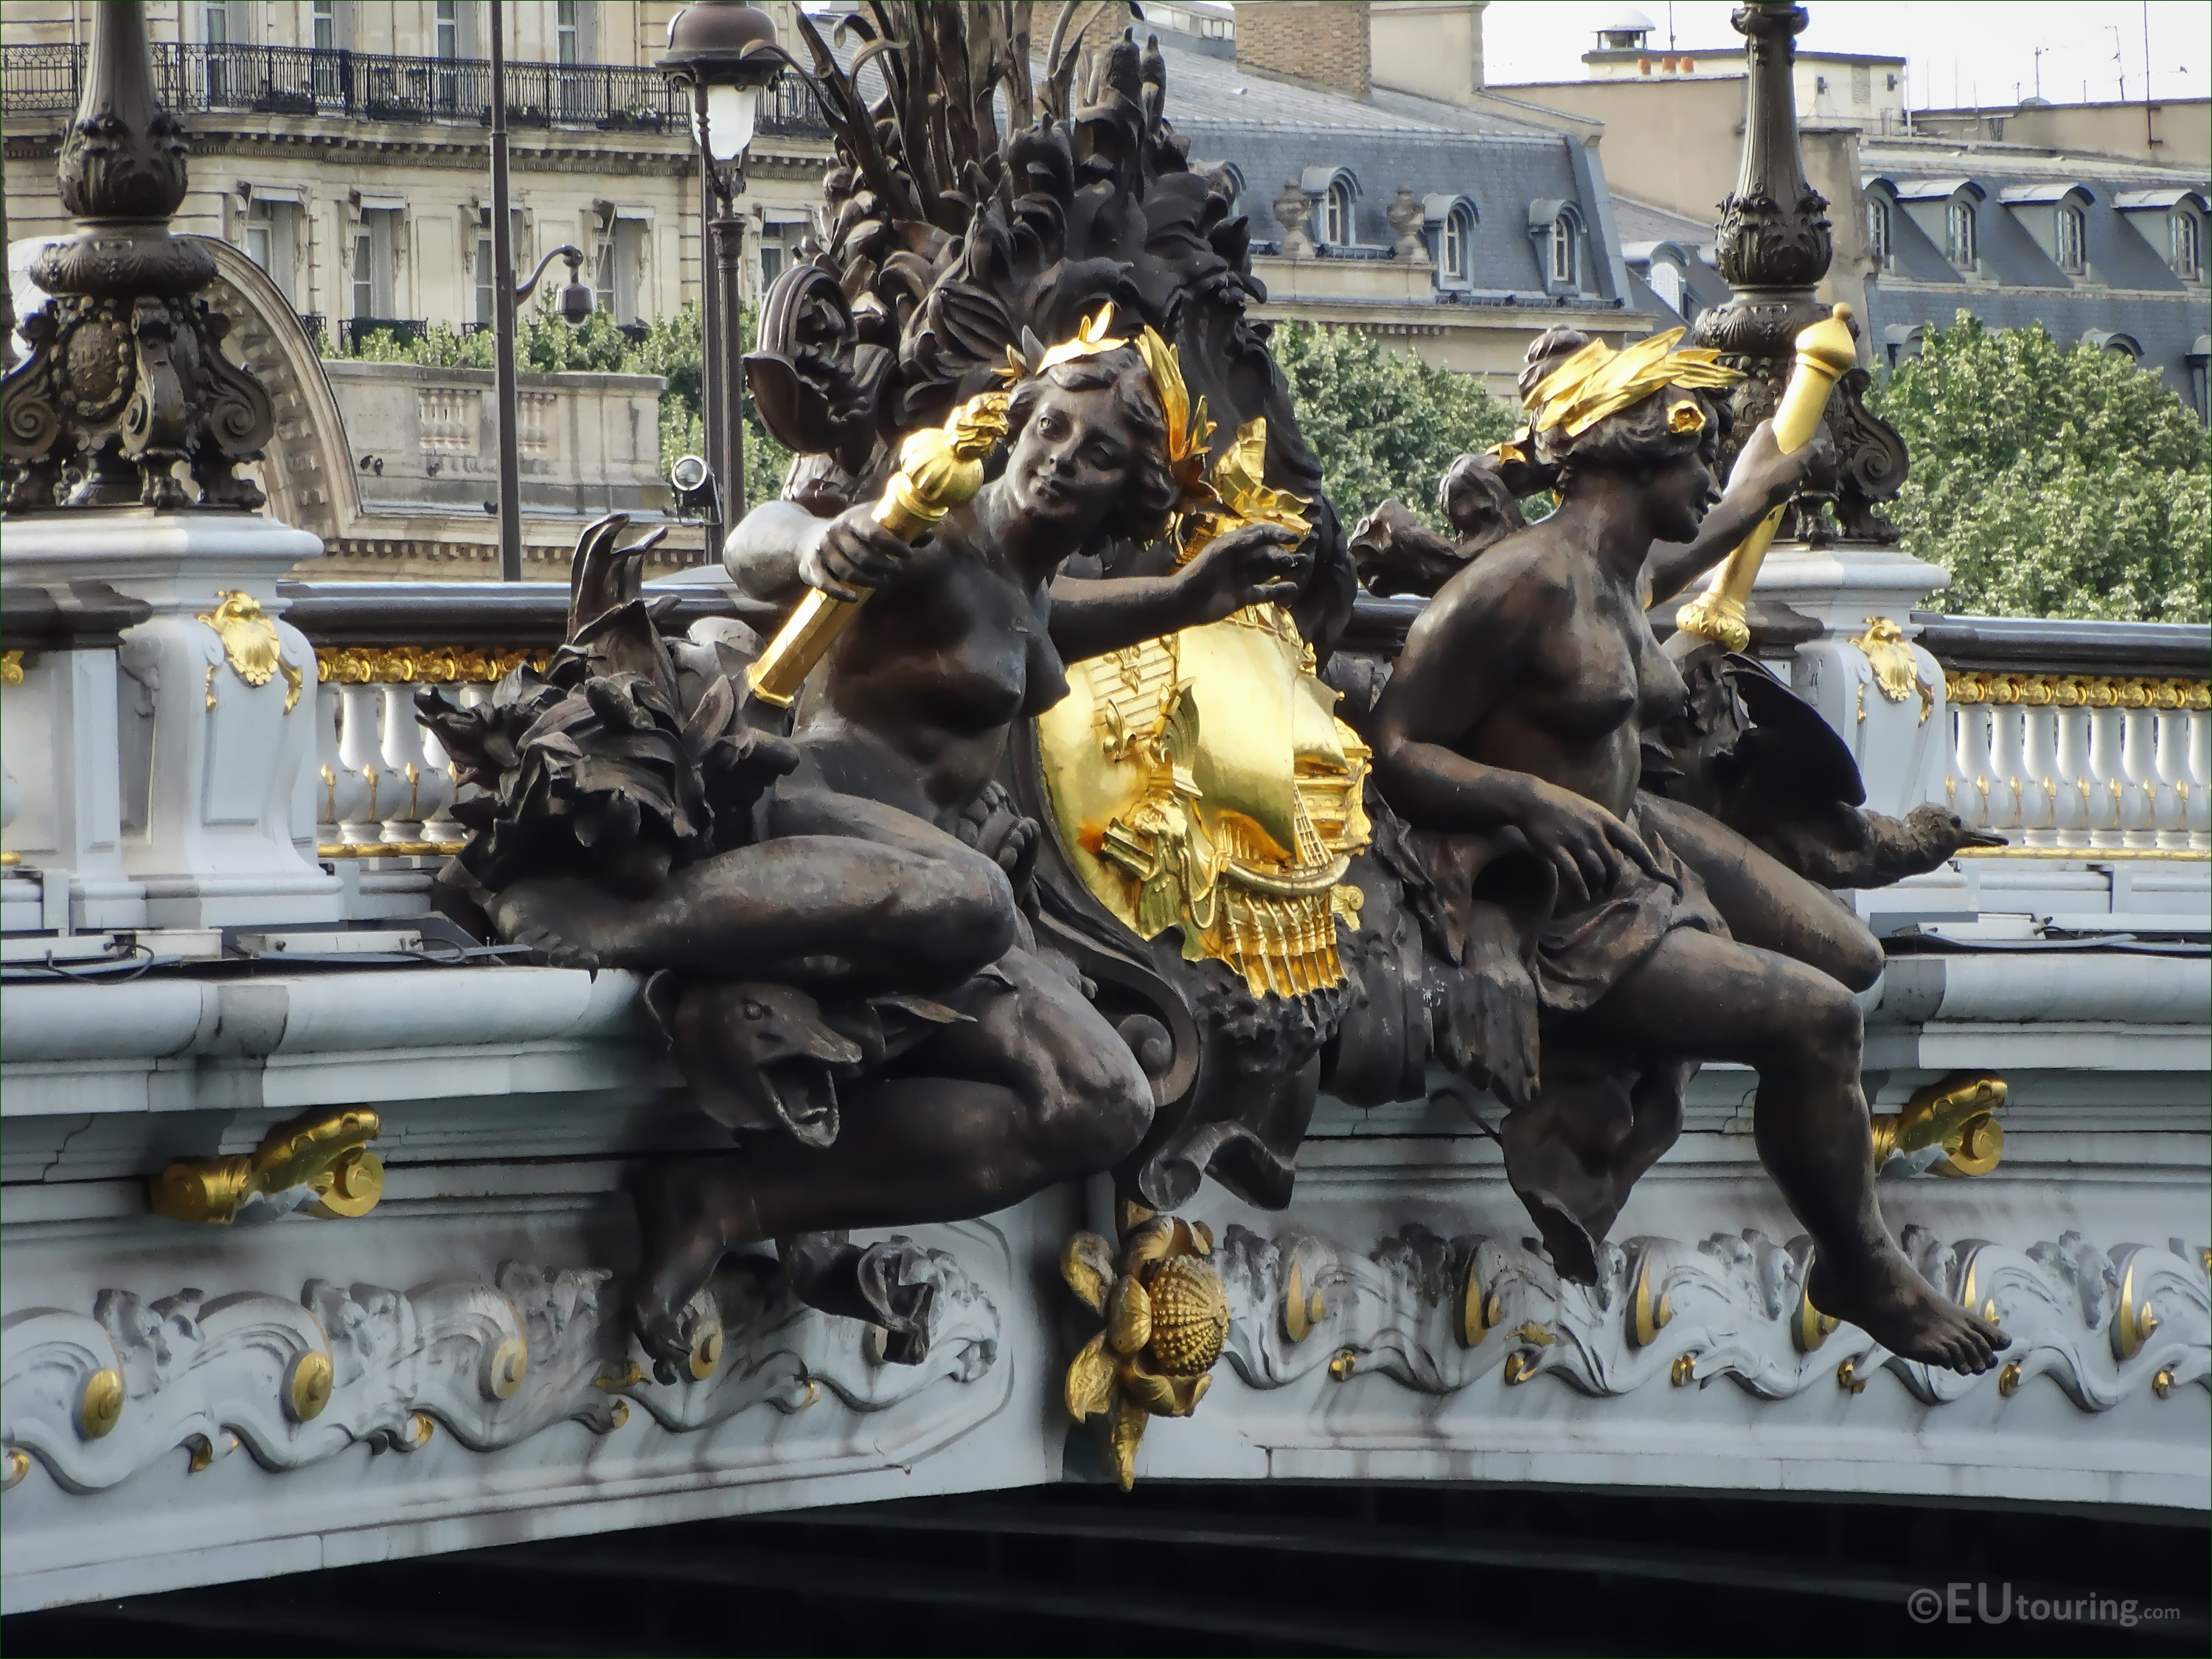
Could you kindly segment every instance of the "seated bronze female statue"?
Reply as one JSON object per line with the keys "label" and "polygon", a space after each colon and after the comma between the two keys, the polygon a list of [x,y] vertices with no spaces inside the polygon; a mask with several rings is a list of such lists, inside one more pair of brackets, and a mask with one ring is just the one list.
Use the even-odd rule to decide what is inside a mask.
{"label": "seated bronze female statue", "polygon": [[1880,975],[1880,947],[1845,908],[1712,817],[1638,789],[1645,738],[1683,708],[1686,683],[1646,621],[1645,607],[1711,566],[1796,485],[1810,451],[1782,456],[1765,425],[1747,442],[1723,498],[1713,470],[1728,412],[1713,392],[1734,377],[1704,351],[1663,355],[1680,331],[1614,354],[1572,331],[1555,328],[1532,346],[1521,382],[1531,428],[1513,456],[1522,490],[1553,484],[1558,512],[1489,547],[1449,580],[1414,624],[1372,720],[1376,776],[1438,885],[1464,963],[1490,994],[1482,1066],[1510,1109],[1501,1132],[1509,1173],[1565,1277],[1594,1280],[1599,1247],[1633,1182],[1680,1132],[1682,1086],[1697,1060],[1735,1060],[1758,1072],[1753,1135],[1759,1155],[1815,1243],[1809,1296],[1820,1311],[1855,1324],[1897,1354],[1971,1373],[1989,1368],[2005,1338],[1927,1285],[1892,1239],[1875,1202],[1856,991]]}
{"label": "seated bronze female statue", "polygon": [[[672,973],[682,984],[659,1007],[690,1074],[864,1053],[871,1065],[838,1086],[833,1117],[775,1108],[797,1133],[751,1134],[739,1152],[664,1164],[638,1196],[646,1251],[633,1312],[648,1350],[672,1365],[690,1346],[684,1310],[730,1249],[761,1240],[796,1238],[800,1294],[834,1310],[883,1319],[883,1302],[836,1284],[850,1247],[803,1242],[836,1231],[971,1218],[1112,1164],[1138,1145],[1151,1116],[1152,1089],[1127,1046],[1065,973],[1034,953],[1015,896],[1038,833],[992,781],[1013,726],[1066,694],[1064,665],[1293,592],[1304,561],[1281,529],[1260,524],[1229,532],[1171,576],[1054,585],[1063,562],[1118,538],[1147,542],[1204,496],[1202,454],[1173,353],[1152,335],[1139,349],[1093,329],[1043,356],[1012,392],[1004,469],[913,547],[886,531],[864,506],[824,522],[785,503],[763,510],[733,538],[732,572],[753,597],[788,603],[809,585],[863,604],[798,697],[791,739],[798,763],[761,803],[758,840],[683,866],[635,897],[575,876],[514,883],[487,905],[499,930],[574,961]],[[875,997],[902,1030],[815,1033],[788,988],[823,1000]]]}

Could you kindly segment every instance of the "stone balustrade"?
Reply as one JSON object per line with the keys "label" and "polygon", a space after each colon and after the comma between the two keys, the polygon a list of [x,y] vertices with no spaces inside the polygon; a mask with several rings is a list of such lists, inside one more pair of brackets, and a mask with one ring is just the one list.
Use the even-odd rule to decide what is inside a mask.
{"label": "stone balustrade", "polygon": [[[1999,856],[2203,861],[2212,848],[2212,709],[2208,702],[2206,629],[2182,625],[2017,621],[1914,613],[1920,642],[1942,666],[1946,696],[1936,706],[1953,733],[1935,771],[1944,799],[1969,824],[2007,836]],[[461,787],[449,758],[413,716],[418,690],[441,685],[465,704],[481,701],[519,664],[546,669],[566,628],[566,590],[554,584],[330,582],[283,583],[286,619],[315,647],[314,750],[297,783],[292,838],[302,859],[337,872],[351,921],[421,911],[436,869],[465,839],[452,810]],[[44,821],[36,800],[25,818],[23,777],[8,778],[9,930],[51,926],[52,903],[37,884],[61,859],[58,848],[17,848],[17,831]],[[1390,656],[1419,602],[1362,600],[1346,648]],[[708,582],[670,587],[662,626],[675,630],[727,609],[726,592]],[[10,636],[8,675],[19,715],[32,714],[16,684],[59,640]],[[125,702],[143,699],[128,662],[110,655]],[[11,609],[27,628],[44,613],[27,593]],[[77,926],[95,926],[100,905],[79,894]],[[11,749],[31,753],[22,719],[10,717]],[[114,652],[113,618],[98,644]]]}
{"label": "stone balustrade", "polygon": [[1955,729],[1956,767],[1948,781],[1948,799],[1968,824],[2006,834],[2030,848],[2191,849],[2202,854],[2212,843],[2212,706],[2206,681],[2134,677],[1961,672],[1948,677]]}
{"label": "stone balustrade", "polygon": [[1922,640],[1944,664],[1954,736],[1945,797],[1968,824],[2003,833],[2017,849],[2035,854],[2065,849],[2203,859],[2212,849],[2212,697],[2204,629],[2181,625],[2067,623],[1928,617]]}

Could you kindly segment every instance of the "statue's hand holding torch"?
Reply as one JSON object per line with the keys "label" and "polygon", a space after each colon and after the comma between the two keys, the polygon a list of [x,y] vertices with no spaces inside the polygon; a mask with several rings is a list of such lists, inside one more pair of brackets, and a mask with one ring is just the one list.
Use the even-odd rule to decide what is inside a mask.
{"label": "statue's hand holding torch", "polygon": [[[1796,340],[1796,366],[1772,420],[1775,441],[1784,453],[1796,453],[1818,436],[1832,387],[1856,362],[1856,349],[1849,330],[1850,307],[1838,303],[1830,318],[1803,331]],[[1745,606],[1787,503],[1777,507],[1727,558],[1708,589],[1678,611],[1676,625],[1686,632],[1713,640],[1732,651],[1743,651],[1750,641]]]}
{"label": "statue's hand holding torch", "polygon": [[[901,466],[867,517],[902,546],[910,546],[940,522],[952,507],[971,500],[982,485],[984,461],[1007,433],[1006,393],[986,392],[958,406],[942,427],[909,434],[901,449]],[[747,670],[747,684],[755,696],[775,707],[786,707],[866,598],[866,588],[896,574],[896,562],[876,536],[826,539],[811,577],[827,585],[811,586],[762,656]]]}

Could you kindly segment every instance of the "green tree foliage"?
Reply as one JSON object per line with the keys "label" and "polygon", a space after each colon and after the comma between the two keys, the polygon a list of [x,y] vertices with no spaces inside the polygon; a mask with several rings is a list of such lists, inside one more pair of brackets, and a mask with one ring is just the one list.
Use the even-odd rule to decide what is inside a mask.
{"label": "green tree foliage", "polygon": [[[1346,529],[1387,497],[1397,497],[1432,529],[1447,530],[1436,510],[1437,484],[1454,459],[1504,441],[1520,424],[1517,410],[1492,396],[1479,379],[1428,364],[1413,352],[1389,352],[1370,334],[1328,325],[1277,324],[1269,343],[1289,382],[1303,434],[1321,459],[1327,491]],[[1532,519],[1543,515],[1532,502],[1523,504]]]}
{"label": "green tree foliage", "polygon": [[1992,331],[1962,310],[1954,326],[1929,335],[1921,356],[1905,362],[1869,400],[1904,436],[1911,455],[1911,477],[1891,513],[1909,551],[1949,571],[1953,585],[1933,601],[1958,614],[2204,622],[2212,610],[2212,453],[2203,423],[2152,372],[2093,346],[2061,347],[2042,327]]}
{"label": "green tree foliage", "polygon": [[[612,372],[662,376],[666,381],[659,409],[662,473],[679,457],[703,453],[702,312],[696,301],[649,325],[643,342],[635,342],[596,310],[580,326],[572,327],[560,318],[549,294],[540,293],[538,302],[518,316],[518,366],[529,373]],[[386,329],[374,331],[356,343],[350,356],[360,361],[409,362],[435,367],[493,368],[495,338],[489,329],[463,334],[441,321],[409,339]],[[746,409],[746,506],[777,496],[792,455],[770,437],[749,403]],[[747,306],[740,324],[744,350],[750,349],[755,332],[755,310]]]}

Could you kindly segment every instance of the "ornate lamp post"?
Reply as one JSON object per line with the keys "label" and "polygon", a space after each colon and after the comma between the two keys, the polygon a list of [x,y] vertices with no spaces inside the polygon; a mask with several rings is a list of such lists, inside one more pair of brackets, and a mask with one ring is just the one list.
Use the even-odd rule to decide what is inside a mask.
{"label": "ornate lamp post", "polygon": [[[1695,344],[1719,349],[1723,361],[1748,376],[1735,394],[1738,437],[1774,412],[1791,368],[1793,343],[1801,331],[1826,317],[1830,307],[1814,297],[1814,288],[1829,270],[1833,252],[1826,200],[1807,182],[1799,147],[1793,82],[1794,38],[1808,22],[1804,7],[1782,0],[1756,0],[1736,9],[1732,24],[1747,40],[1747,81],[1745,141],[1738,183],[1723,204],[1716,236],[1717,264],[1734,291],[1730,300],[1700,314],[1692,332]],[[1871,377],[1856,368],[1844,375],[1829,403],[1826,422],[1837,451],[1836,514],[1845,537],[1892,542],[1896,535],[1875,514],[1877,505],[1897,496],[1909,465],[1902,441],[1861,400]],[[1823,539],[1827,533],[1814,520],[1819,499],[1808,496],[1794,504],[1781,533]]]}
{"label": "ornate lamp post", "polygon": [[670,24],[667,51],[656,64],[676,87],[690,91],[701,162],[701,217],[709,236],[702,303],[702,397],[708,477],[706,552],[710,561],[717,555],[723,532],[744,513],[743,376],[738,367],[744,224],[734,201],[744,190],[744,156],[755,131],[758,98],[780,72],[775,23],[760,8],[724,0],[702,0],[680,10]]}
{"label": "ornate lamp post", "polygon": [[559,297],[561,314],[572,326],[580,325],[592,310],[592,295],[579,276],[582,251],[566,244],[546,254],[527,282],[517,287],[514,268],[505,83],[504,0],[495,0],[490,8],[490,141],[493,193],[493,215],[495,397],[497,406],[498,512],[501,579],[511,582],[523,580],[520,498],[519,398],[516,362],[518,306],[526,301],[554,257],[567,259],[570,276]]}

